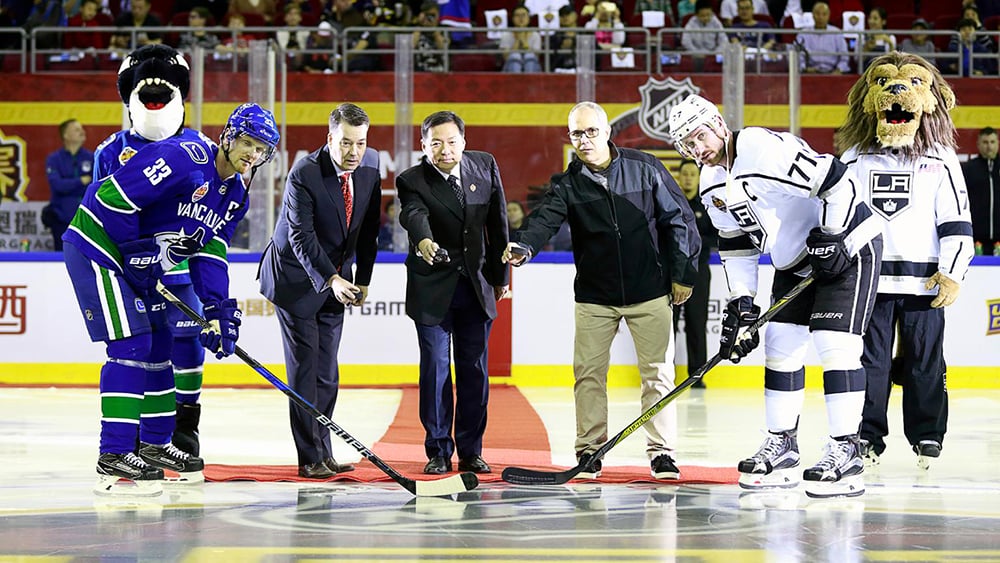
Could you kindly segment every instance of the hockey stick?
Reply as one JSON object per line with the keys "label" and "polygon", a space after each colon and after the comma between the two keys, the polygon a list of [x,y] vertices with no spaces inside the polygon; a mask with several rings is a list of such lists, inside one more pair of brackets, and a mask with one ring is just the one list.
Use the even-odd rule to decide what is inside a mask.
{"label": "hockey stick", "polygon": [[[236,355],[287,396],[298,406],[312,415],[315,419],[348,444],[354,448],[379,469],[414,495],[421,496],[446,496],[474,489],[478,486],[478,478],[474,473],[468,472],[432,481],[415,481],[400,474],[354,437],[335,423],[249,355],[238,345],[235,350]],[[211,324],[161,284],[157,284],[157,290],[164,298],[179,309],[192,320],[203,328],[211,328]]]}
{"label": "hockey stick", "polygon": [[[666,395],[644,412],[627,427],[609,440],[589,457],[571,469],[559,472],[540,471],[517,467],[506,467],[502,473],[502,479],[509,483],[523,485],[558,485],[568,482],[593,462],[601,459],[613,448],[638,429],[687,389],[703,378],[705,374],[721,362],[723,358],[717,352],[705,365],[689,376]],[[810,276],[804,279],[771,306],[754,324],[749,327],[748,331],[757,332],[772,318],[792,300],[799,295],[815,280]]]}

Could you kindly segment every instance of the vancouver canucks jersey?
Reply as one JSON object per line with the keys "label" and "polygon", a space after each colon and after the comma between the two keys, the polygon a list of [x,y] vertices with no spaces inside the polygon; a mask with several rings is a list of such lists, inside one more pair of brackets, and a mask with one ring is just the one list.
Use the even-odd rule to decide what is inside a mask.
{"label": "vancouver canucks jersey", "polygon": [[732,297],[757,294],[757,265],[760,254],[769,254],[776,269],[804,273],[809,269],[805,243],[810,230],[818,226],[833,234],[847,233],[845,243],[852,254],[879,234],[877,222],[868,220],[872,214],[860,199],[858,187],[844,164],[831,155],[814,152],[802,139],[790,134],[756,127],[751,127],[734,133],[734,149],[729,170],[722,166],[704,166],[700,179],[700,195],[712,221],[719,232],[719,252],[724,264]]}
{"label": "vancouver canucks jersey", "polygon": [[172,137],[141,149],[118,171],[89,187],[65,237],[90,259],[107,268],[121,270],[122,259],[117,244],[145,238],[157,238],[161,251],[158,262],[165,272],[190,258],[191,276],[197,294],[206,301],[227,299],[229,286],[227,252],[235,227],[247,211],[248,193],[239,174],[224,180],[219,177],[214,164],[218,146],[203,141]]}
{"label": "vancouver canucks jersey", "polygon": [[[153,142],[141,136],[130,129],[116,132],[103,141],[96,149],[94,155],[95,179],[102,179],[114,173],[142,148]],[[187,263],[183,262],[178,266],[166,273],[163,279],[164,284],[174,286],[191,283]],[[185,140],[200,141],[210,145],[215,145],[210,139],[200,132],[189,128],[183,128],[177,137]]]}
{"label": "vancouver canucks jersey", "polygon": [[927,279],[939,271],[956,282],[963,281],[974,253],[968,195],[960,164],[953,149],[938,146],[910,162],[891,150],[859,153],[854,147],[841,156],[861,185],[864,196],[874,214],[883,224],[883,254],[878,291],[886,294],[933,295],[938,289],[925,290]]}

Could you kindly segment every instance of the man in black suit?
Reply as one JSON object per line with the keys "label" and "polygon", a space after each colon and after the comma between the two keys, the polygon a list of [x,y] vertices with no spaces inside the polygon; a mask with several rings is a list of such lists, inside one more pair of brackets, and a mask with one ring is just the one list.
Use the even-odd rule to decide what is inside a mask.
{"label": "man in black suit", "polygon": [[[327,144],[296,163],[288,175],[281,210],[271,242],[263,253],[259,272],[260,292],[273,303],[280,323],[289,386],[328,417],[332,417],[339,386],[338,352],[342,331],[345,305],[361,306],[366,299],[376,256],[380,214],[381,184],[378,152],[366,146],[370,119],[361,107],[344,102],[330,114]],[[299,476],[324,480],[340,472],[353,470],[353,466],[337,463],[332,456],[329,430],[308,413],[290,402],[291,427],[298,455]],[[356,259],[356,272],[351,271]]]}
{"label": "man in black suit", "polygon": [[[406,312],[415,321],[420,351],[420,417],[425,430],[426,474],[442,474],[452,470],[452,454],[457,449],[459,471],[490,473],[490,467],[482,457],[482,438],[486,428],[489,385],[487,369],[487,343],[498,300],[506,294],[509,277],[506,265],[500,261],[508,240],[506,204],[498,166],[492,154],[475,151],[465,152],[464,121],[451,111],[441,111],[428,116],[420,127],[424,156],[419,164],[404,171],[395,181],[401,205],[400,224],[407,231],[411,250],[406,259],[407,273]],[[454,341],[456,403],[454,407],[449,352]]]}

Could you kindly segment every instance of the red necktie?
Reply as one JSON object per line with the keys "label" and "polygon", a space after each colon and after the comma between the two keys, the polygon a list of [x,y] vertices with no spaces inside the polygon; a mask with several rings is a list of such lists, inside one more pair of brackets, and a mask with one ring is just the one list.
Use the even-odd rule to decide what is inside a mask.
{"label": "red necktie", "polygon": [[340,176],[341,180],[341,185],[345,204],[346,220],[346,224],[349,228],[351,222],[353,207],[353,198],[350,189],[350,179],[351,173],[344,173]]}

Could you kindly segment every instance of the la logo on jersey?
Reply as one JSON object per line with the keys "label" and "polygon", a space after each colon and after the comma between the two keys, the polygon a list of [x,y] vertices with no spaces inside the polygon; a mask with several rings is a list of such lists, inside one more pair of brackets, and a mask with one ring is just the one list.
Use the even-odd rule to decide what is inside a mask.
{"label": "la logo on jersey", "polygon": [[871,171],[869,180],[871,189],[871,208],[886,219],[890,220],[908,206],[911,198],[912,172],[893,172]]}

